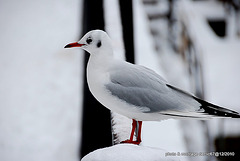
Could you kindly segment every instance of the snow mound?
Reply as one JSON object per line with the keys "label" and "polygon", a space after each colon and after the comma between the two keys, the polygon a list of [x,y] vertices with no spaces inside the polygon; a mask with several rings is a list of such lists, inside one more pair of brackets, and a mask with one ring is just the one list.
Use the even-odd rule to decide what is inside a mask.
{"label": "snow mound", "polygon": [[96,150],[83,157],[81,161],[179,161],[179,158],[175,157],[165,156],[166,151],[162,149],[135,145],[131,144],[118,144],[113,146]]}

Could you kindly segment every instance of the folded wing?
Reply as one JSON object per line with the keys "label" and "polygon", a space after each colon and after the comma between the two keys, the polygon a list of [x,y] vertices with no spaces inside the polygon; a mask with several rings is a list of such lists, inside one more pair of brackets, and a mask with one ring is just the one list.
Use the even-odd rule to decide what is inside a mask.
{"label": "folded wing", "polygon": [[210,118],[215,116],[222,117],[240,117],[238,113],[234,111],[221,107],[212,104],[202,100],[188,93],[177,88],[167,84],[167,83],[163,78],[153,71],[147,68],[130,64],[127,63],[128,67],[123,67],[114,69],[114,72],[110,72],[110,83],[106,84],[105,86],[113,95],[121,100],[126,102],[137,107],[145,113],[158,113],[164,115],[168,115],[174,117],[184,118],[188,117],[193,118]]}

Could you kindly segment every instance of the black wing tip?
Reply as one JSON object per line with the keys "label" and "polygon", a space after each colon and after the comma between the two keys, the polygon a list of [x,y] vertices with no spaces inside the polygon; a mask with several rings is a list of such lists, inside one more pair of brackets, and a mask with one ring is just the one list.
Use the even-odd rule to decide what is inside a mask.
{"label": "black wing tip", "polygon": [[240,114],[238,112],[225,108],[215,105],[200,99],[195,97],[192,97],[201,104],[200,110],[201,109],[205,110],[204,111],[203,113],[204,113],[215,116],[235,118],[240,118]]}
{"label": "black wing tip", "polygon": [[226,114],[229,115],[226,117],[236,118],[240,118],[240,114],[234,111],[235,113]]}
{"label": "black wing tip", "polygon": [[214,109],[210,107],[202,107],[203,110],[204,108],[204,112],[202,113],[204,113],[215,116],[230,118],[240,118],[240,117],[239,113],[235,112],[236,111],[232,112],[232,110],[226,111],[225,109],[223,112],[221,108],[220,110],[215,108]]}
{"label": "black wing tip", "polygon": [[232,117],[233,118],[240,118],[240,115],[239,114]]}
{"label": "black wing tip", "polygon": [[210,115],[222,117],[231,118],[240,118],[240,115],[234,111],[234,113],[231,112],[221,111],[217,109],[212,109],[208,107],[209,108],[202,108],[205,110],[204,113],[210,114]]}

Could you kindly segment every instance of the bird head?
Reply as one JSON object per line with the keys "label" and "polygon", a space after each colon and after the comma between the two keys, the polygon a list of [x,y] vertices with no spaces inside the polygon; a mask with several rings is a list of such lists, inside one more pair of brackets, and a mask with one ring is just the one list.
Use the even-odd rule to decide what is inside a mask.
{"label": "bird head", "polygon": [[85,50],[91,54],[93,54],[100,53],[104,51],[104,52],[108,52],[108,50],[112,50],[111,42],[109,37],[106,32],[105,32],[101,30],[92,30],[87,33],[77,42],[71,43],[65,46],[64,48],[80,47],[81,48]]}

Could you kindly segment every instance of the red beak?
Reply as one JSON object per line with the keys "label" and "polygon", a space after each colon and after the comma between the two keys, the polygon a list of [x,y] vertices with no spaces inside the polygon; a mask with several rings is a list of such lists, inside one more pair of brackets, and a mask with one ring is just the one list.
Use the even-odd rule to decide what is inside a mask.
{"label": "red beak", "polygon": [[66,45],[64,48],[69,48],[76,47],[80,47],[86,44],[80,44],[77,42],[73,43],[71,43]]}

